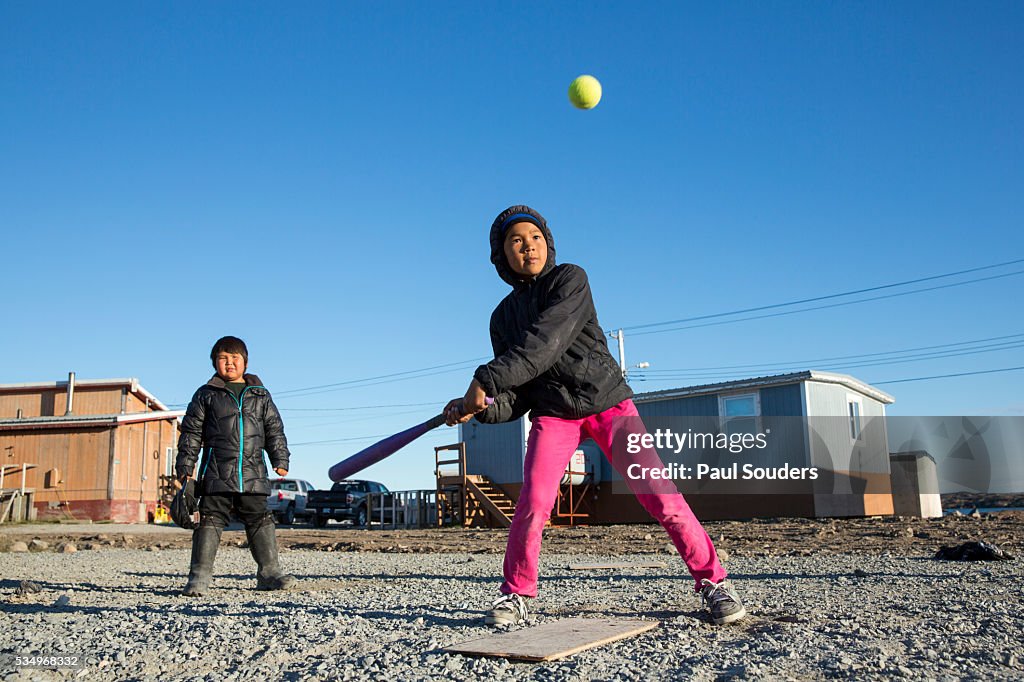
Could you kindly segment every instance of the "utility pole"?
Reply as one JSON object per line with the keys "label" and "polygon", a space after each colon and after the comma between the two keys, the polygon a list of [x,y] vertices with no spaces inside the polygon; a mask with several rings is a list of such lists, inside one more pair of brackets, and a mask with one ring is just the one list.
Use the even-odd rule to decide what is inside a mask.
{"label": "utility pole", "polygon": [[621,328],[616,332],[609,332],[609,335],[613,338],[617,339],[618,343],[618,354],[620,367],[623,377],[626,377],[628,371],[626,366],[624,346],[624,332]]}
{"label": "utility pole", "polygon": [[[621,328],[616,332],[607,332],[611,338],[617,339],[618,345],[618,354],[621,373],[624,378],[628,378],[628,373],[629,369],[626,364],[624,346],[624,332]],[[640,362],[635,367],[639,369],[645,369],[650,366],[650,362]]]}

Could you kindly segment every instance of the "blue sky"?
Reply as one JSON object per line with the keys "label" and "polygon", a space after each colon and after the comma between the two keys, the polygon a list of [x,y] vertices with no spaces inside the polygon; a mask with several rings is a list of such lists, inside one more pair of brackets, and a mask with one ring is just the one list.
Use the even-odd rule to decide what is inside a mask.
{"label": "blue sky", "polygon": [[[625,327],[627,361],[652,363],[631,381],[637,392],[706,382],[712,367],[751,365],[733,372],[755,376],[786,365],[832,370],[838,356],[859,356],[848,372],[869,383],[1024,366],[1020,263],[915,285],[947,288],[803,313],[645,335],[636,326],[799,300],[1024,259],[1021,231],[1024,7],[1019,3],[739,3],[722,6],[673,3],[82,3],[0,2],[0,223],[3,231],[4,333],[0,335],[0,382],[134,376],[166,403],[183,404],[209,375],[208,348],[220,334],[238,334],[249,342],[252,368],[278,396],[294,451],[293,473],[323,485],[328,466],[373,440],[424,419],[465,388],[476,359],[488,355],[488,313],[507,290],[488,262],[487,229],[494,215],[511,203],[529,203],[548,216],[561,260],[586,267],[605,328]],[[879,386],[898,398],[889,414],[1024,414],[1021,370]],[[440,429],[365,474],[396,488],[432,486],[432,446],[456,440],[455,431]],[[605,97],[593,111],[576,111],[566,101],[568,83],[583,72],[601,79]],[[863,355],[970,342],[938,357]],[[302,389],[451,364],[436,370],[310,392]]]}

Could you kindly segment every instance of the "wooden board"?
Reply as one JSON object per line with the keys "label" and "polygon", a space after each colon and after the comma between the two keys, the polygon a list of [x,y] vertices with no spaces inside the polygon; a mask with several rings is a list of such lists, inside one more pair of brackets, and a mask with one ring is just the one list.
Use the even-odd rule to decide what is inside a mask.
{"label": "wooden board", "polygon": [[609,569],[657,568],[666,568],[667,564],[663,562],[641,562],[637,563],[605,563],[583,564],[572,564],[568,565],[568,570],[586,570]]}
{"label": "wooden board", "polygon": [[446,647],[443,651],[467,655],[497,657],[537,662],[557,660],[582,651],[613,642],[645,632],[658,626],[659,622],[655,620],[636,620],[605,618],[569,618],[551,622],[535,627],[497,634]]}

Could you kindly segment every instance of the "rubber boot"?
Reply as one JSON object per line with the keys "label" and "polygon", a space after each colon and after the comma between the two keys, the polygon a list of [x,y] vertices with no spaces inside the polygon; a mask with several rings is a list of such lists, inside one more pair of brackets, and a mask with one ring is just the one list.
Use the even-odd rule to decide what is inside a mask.
{"label": "rubber boot", "polygon": [[258,565],[257,578],[257,590],[281,590],[289,588],[297,582],[293,576],[284,573],[279,565],[278,550],[276,539],[275,526],[271,518],[267,515],[256,526],[246,526],[246,532],[251,553]]}
{"label": "rubber boot", "polygon": [[184,596],[195,597],[202,596],[208,592],[211,579],[214,561],[217,553],[223,529],[211,526],[201,526],[193,531],[192,551],[190,569],[188,581],[182,592]]}

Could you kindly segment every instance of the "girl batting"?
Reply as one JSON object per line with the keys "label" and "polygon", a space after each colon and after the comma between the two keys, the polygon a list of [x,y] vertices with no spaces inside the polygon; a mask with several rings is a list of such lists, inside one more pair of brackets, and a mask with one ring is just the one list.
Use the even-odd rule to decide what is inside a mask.
{"label": "girl batting", "polygon": [[674,486],[669,491],[653,492],[650,483],[635,481],[624,474],[631,463],[658,469],[663,466],[653,448],[634,454],[617,451],[612,458],[612,445],[622,430],[640,424],[631,391],[610,353],[596,313],[585,271],[574,264],[555,264],[554,240],[544,218],[532,208],[523,205],[510,207],[496,217],[490,229],[491,260],[501,278],[513,288],[490,316],[490,333],[495,359],[478,368],[464,397],[450,401],[445,409],[448,424],[464,423],[474,416],[482,423],[510,422],[530,412],[532,424],[524,464],[523,485],[509,533],[499,597],[485,618],[492,625],[516,624],[527,620],[526,598],[536,597],[542,532],[556,501],[559,483],[571,458],[581,441],[591,437],[627,483],[645,509],[663,526],[686,564],[715,624],[733,623],[747,614],[718,560],[712,541]]}

